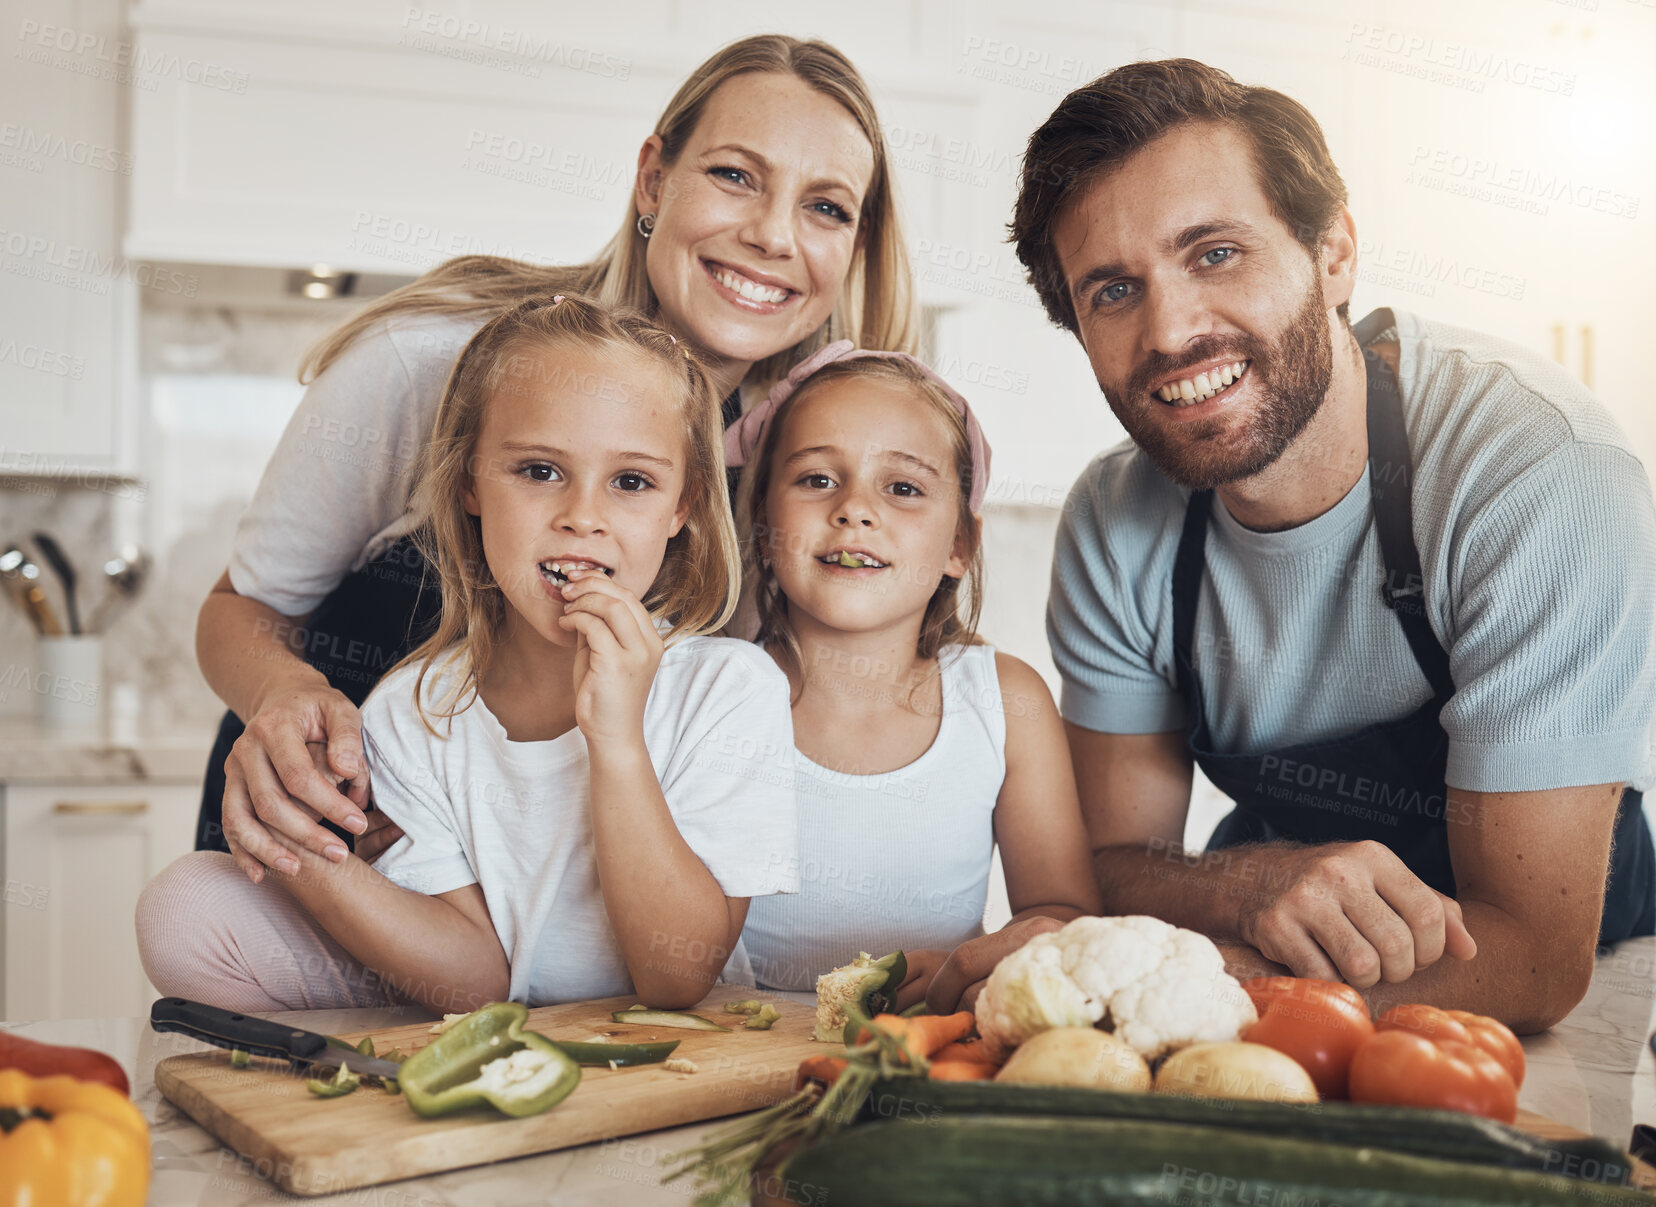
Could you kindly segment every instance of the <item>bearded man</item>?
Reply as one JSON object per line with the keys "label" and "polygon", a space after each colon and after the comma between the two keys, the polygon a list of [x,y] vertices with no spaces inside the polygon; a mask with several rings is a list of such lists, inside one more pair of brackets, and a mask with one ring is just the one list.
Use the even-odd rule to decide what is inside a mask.
{"label": "bearded man", "polygon": [[[1096,458],[1073,488],[1058,537],[1047,619],[1071,750],[1108,913],[1151,913],[1219,939],[1237,972],[1282,971],[1351,982],[1378,1008],[1407,999],[1490,1014],[1527,1033],[1559,1021],[1586,993],[1597,945],[1656,931],[1656,873],[1641,801],[1656,677],[1656,517],[1646,474],[1602,404],[1557,365],[1488,335],[1386,310],[1349,322],[1358,255],[1354,220],[1318,123],[1298,102],[1189,59],[1129,64],[1072,93],[1029,140],[1012,237],[1050,318],[1078,338],[1107,402],[1132,439]],[[1195,764],[1236,803],[1203,854],[1181,850]]]}

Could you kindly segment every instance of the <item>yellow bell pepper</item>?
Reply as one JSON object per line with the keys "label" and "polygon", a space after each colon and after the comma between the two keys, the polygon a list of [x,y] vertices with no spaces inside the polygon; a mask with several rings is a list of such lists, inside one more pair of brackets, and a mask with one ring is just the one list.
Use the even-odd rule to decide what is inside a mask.
{"label": "yellow bell pepper", "polygon": [[151,1166],[148,1127],[141,1113],[128,1098],[107,1086],[62,1075],[35,1078],[15,1069],[0,1069],[0,1207],[144,1207]]}

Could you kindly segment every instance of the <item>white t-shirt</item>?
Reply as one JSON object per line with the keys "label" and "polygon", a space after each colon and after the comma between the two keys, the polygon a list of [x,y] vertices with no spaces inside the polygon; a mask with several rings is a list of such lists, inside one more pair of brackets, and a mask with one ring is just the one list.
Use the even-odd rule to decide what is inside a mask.
{"label": "white t-shirt", "polygon": [[799,801],[801,889],[797,894],[752,902],[742,940],[759,986],[783,990],[811,990],[818,975],[850,962],[862,950],[878,956],[895,949],[951,948],[981,934],[994,846],[993,814],[1005,779],[1006,719],[993,646],[951,646],[939,654],[943,717],[932,745],[912,763],[894,771],[867,775],[830,770],[795,750],[796,793]]}
{"label": "white t-shirt", "polygon": [[[406,833],[377,860],[375,868],[402,887],[432,895],[479,883],[511,967],[510,998],[532,1006],[630,993],[633,985],[602,900],[593,848],[587,742],[578,727],[551,741],[513,742],[480,697],[450,722],[435,717],[436,737],[422,723],[412,700],[416,666],[386,676],[363,704],[364,740],[375,803]],[[643,723],[646,747],[678,830],[729,897],[755,897],[798,890],[796,808],[791,764],[792,730],[787,679],[762,649],[731,639],[690,636],[665,650],[646,704]],[[460,661],[439,661],[423,687],[429,715],[459,674]],[[697,958],[667,945],[663,957]]]}

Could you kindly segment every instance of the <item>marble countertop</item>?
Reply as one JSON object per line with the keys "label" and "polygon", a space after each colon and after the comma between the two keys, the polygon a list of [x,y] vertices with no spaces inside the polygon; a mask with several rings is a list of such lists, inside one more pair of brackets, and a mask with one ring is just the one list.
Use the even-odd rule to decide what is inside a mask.
{"label": "marble countertop", "polygon": [[100,731],[82,732],[53,730],[25,717],[0,719],[0,783],[112,783],[138,780],[198,783],[203,777],[216,732],[210,725],[197,731],[150,734],[118,739]]}
{"label": "marble countertop", "polygon": [[[151,1123],[154,1161],[149,1207],[241,1207],[273,1201],[310,1202],[323,1207],[492,1207],[553,1201],[571,1207],[686,1205],[694,1195],[688,1184],[659,1185],[669,1154],[691,1147],[718,1123],[714,1121],[432,1176],[297,1201],[261,1178],[253,1163],[219,1144],[158,1093],[152,1075],[157,1060],[192,1047],[175,1035],[157,1036],[143,1019],[41,1021],[16,1027],[16,1032],[42,1041],[91,1047],[113,1054],[129,1071],[135,1100]],[[1586,999],[1553,1031],[1524,1040],[1529,1067],[1519,1105],[1626,1147],[1634,1122],[1656,1123],[1656,1062],[1646,1040],[1656,1025],[1656,937],[1631,940],[1601,955]],[[362,1031],[428,1017],[416,1011],[383,1009],[276,1014],[271,1017],[327,1033]]]}

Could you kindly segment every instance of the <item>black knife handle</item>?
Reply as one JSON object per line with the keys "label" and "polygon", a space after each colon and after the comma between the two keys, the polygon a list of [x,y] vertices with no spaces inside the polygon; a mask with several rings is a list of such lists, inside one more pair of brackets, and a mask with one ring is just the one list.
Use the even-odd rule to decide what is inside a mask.
{"label": "black knife handle", "polygon": [[309,1061],[326,1047],[326,1037],[278,1023],[217,1008],[185,999],[173,997],[158,999],[152,1006],[150,1017],[152,1028],[159,1032],[180,1032],[220,1047],[245,1050],[252,1054],[277,1058]]}

